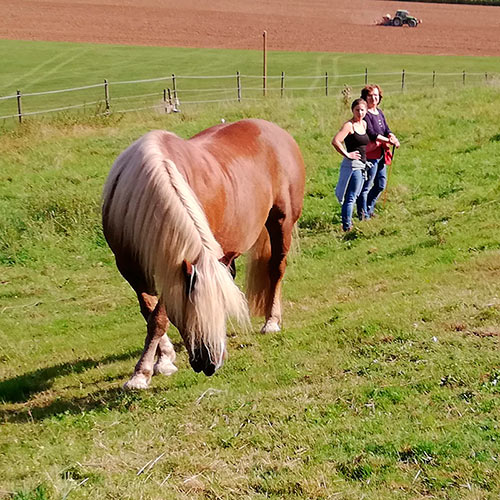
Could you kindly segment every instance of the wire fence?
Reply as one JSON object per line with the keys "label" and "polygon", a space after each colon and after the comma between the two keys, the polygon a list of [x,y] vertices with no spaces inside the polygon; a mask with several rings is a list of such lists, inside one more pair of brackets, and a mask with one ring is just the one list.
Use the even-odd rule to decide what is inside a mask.
{"label": "wire fence", "polygon": [[375,82],[390,93],[415,91],[436,87],[473,87],[500,84],[499,73],[475,73],[463,71],[459,73],[411,72],[369,73],[366,68],[362,73],[341,75],[325,73],[318,75],[287,75],[283,73],[272,76],[234,74],[214,76],[170,76],[138,80],[110,82],[106,79],[102,83],[66,89],[24,93],[20,89],[14,94],[0,97],[0,120],[17,120],[21,123],[27,117],[60,112],[75,111],[100,115],[148,110],[167,113],[180,111],[184,106],[257,100],[264,98],[303,97],[311,98],[330,97],[344,98],[348,95],[358,95],[361,88],[368,82]]}

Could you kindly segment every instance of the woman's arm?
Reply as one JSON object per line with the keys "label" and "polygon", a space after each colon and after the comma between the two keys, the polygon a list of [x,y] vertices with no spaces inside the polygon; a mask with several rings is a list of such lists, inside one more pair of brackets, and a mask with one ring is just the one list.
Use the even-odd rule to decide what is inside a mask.
{"label": "woman's arm", "polygon": [[353,124],[349,121],[344,123],[342,127],[337,133],[332,140],[332,144],[335,149],[343,156],[349,159],[353,160],[362,158],[359,151],[347,152],[344,146],[343,142],[347,135],[353,132]]}
{"label": "woman's arm", "polygon": [[392,144],[399,148],[400,144],[399,141],[395,135],[396,134],[393,134],[388,125],[385,116],[381,110],[379,110],[379,111],[382,115],[385,127],[384,134],[384,141],[386,144],[388,146]]}

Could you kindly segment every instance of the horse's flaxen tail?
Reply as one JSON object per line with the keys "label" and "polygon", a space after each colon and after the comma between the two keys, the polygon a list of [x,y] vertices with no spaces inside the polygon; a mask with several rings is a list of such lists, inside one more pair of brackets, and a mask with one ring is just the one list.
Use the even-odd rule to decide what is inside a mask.
{"label": "horse's flaxen tail", "polygon": [[248,254],[246,288],[246,293],[249,307],[252,314],[258,316],[266,316],[266,306],[272,298],[271,295],[269,272],[269,263],[271,256],[271,247],[270,238],[266,227],[264,227],[257,240],[250,250]]}
{"label": "horse's flaxen tail", "polygon": [[[222,249],[213,236],[202,208],[195,195],[173,162],[166,157],[160,146],[167,132],[154,131],[147,134],[134,143],[119,156],[110,173],[103,193],[103,223],[108,240],[132,253],[158,292],[165,305],[168,316],[181,332],[188,334],[192,349],[202,344],[208,351],[211,359],[217,367],[221,365],[225,347],[225,328],[227,316],[231,316],[243,323],[248,322],[248,311],[245,297],[234,283],[229,272],[219,260],[222,256]],[[184,259],[196,266],[197,274],[195,285],[191,293],[187,293],[182,266]]]}

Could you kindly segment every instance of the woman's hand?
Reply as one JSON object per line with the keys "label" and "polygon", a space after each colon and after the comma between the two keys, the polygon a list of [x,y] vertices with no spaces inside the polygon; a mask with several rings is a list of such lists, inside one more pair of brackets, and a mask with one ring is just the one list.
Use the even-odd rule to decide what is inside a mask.
{"label": "woman's hand", "polygon": [[348,152],[346,156],[348,159],[355,160],[359,160],[361,159],[361,155],[359,151],[351,151],[353,152]]}
{"label": "woman's hand", "polygon": [[400,143],[396,136],[395,135],[391,133],[390,135],[389,133],[389,143],[393,145],[397,148],[401,147],[400,146]]}

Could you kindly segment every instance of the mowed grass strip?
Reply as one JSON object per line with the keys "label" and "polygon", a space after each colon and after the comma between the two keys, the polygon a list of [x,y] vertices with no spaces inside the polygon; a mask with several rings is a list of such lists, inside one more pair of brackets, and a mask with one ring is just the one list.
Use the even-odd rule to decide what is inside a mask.
{"label": "mowed grass strip", "polygon": [[[18,114],[17,91],[21,92],[22,113],[35,113],[72,106],[79,106],[74,112],[99,115],[105,111],[104,79],[109,82],[108,93],[112,113],[148,107],[163,110],[163,90],[175,90],[171,75],[176,75],[176,86],[183,110],[190,102],[230,100],[236,101],[238,94],[236,72],[241,74],[241,99],[250,101],[262,97],[262,51],[127,46],[49,42],[0,40],[0,50],[2,54],[2,72],[0,76],[0,98],[12,97],[0,100],[0,116],[12,116]],[[281,94],[281,73],[285,75],[284,82],[285,96],[294,97],[323,98],[326,93],[326,73],[328,77],[329,96],[340,97],[344,87],[350,87],[355,94],[364,84],[366,71],[369,81],[376,81],[391,93],[401,92],[402,71],[405,70],[405,90],[418,91],[435,86],[439,88],[463,87],[463,72],[466,72],[465,84],[472,87],[498,81],[500,62],[498,57],[463,57],[403,55],[286,52],[269,51],[267,87],[269,96],[278,98]],[[17,120],[10,118],[0,123],[1,128],[10,128]],[[29,95],[67,89],[78,90],[37,95]]]}
{"label": "mowed grass strip", "polygon": [[[381,200],[376,219],[358,224],[347,236],[340,231],[340,209],[333,195],[340,159],[330,145],[331,137],[350,113],[338,99],[308,100],[269,99],[255,105],[195,107],[178,115],[135,115],[100,119],[65,117],[29,121],[24,127],[3,133],[0,148],[0,390],[2,426],[0,436],[0,493],[19,499],[94,498],[317,498],[391,498],[494,499],[500,494],[499,446],[500,226],[494,214],[500,194],[500,138],[494,126],[500,101],[496,87],[451,93],[437,89],[409,95],[386,95],[382,105],[403,146],[395,155],[386,201]],[[148,129],[165,128],[187,137],[223,119],[230,121],[250,116],[271,119],[291,132],[298,141],[307,163],[307,189],[296,251],[290,257],[284,285],[284,328],[280,334],[259,335],[260,319],[248,333],[228,329],[228,361],[212,379],[192,372],[178,332],[169,330],[178,353],[179,372],[170,378],[154,377],[150,391],[129,394],[121,391],[140,353],[145,332],[133,292],[119,275],[100,229],[100,194],[108,171],[117,154]],[[242,285],[245,264],[240,262],[237,280]]]}

